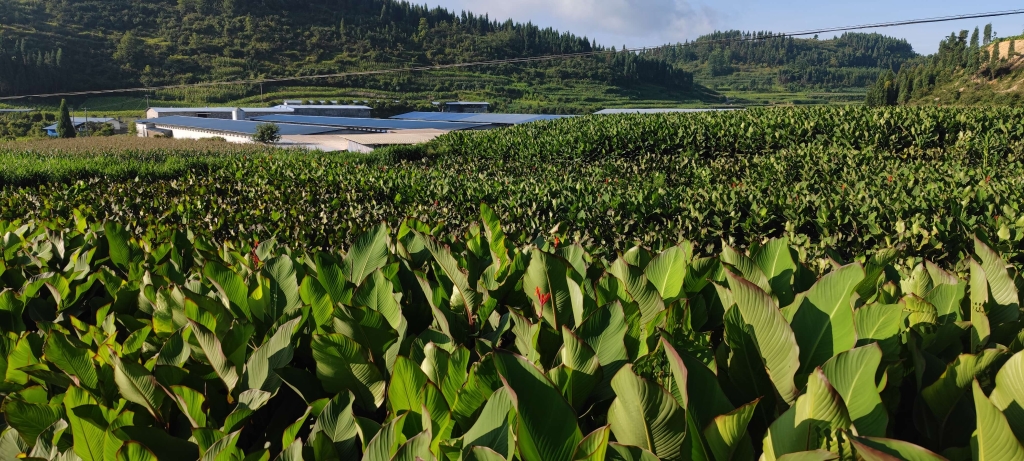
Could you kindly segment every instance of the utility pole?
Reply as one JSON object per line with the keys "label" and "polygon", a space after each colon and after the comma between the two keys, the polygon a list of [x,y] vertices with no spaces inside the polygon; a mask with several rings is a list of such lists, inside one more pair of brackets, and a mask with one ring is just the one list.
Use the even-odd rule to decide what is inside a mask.
{"label": "utility pole", "polygon": [[89,123],[88,115],[88,111],[87,107],[84,108],[85,120],[84,127],[86,132],[86,136],[88,136],[89,130],[88,132],[89,128],[88,122]]}

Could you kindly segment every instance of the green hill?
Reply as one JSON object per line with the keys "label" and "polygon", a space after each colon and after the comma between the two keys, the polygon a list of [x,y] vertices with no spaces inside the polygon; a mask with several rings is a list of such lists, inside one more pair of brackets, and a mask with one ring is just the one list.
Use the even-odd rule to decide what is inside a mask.
{"label": "green hill", "polygon": [[[605,50],[591,39],[530,24],[494,21],[488,17],[388,0],[326,0],[314,2],[288,2],[280,0],[159,0],[148,2],[125,0],[0,0],[0,95],[132,87],[338,73]],[[538,63],[471,68],[457,72],[368,76],[316,81],[317,87],[350,89],[330,95],[385,99],[408,97],[425,101],[476,96],[504,104],[542,100],[530,91],[540,87],[555,96],[557,104],[533,104],[549,110],[556,106],[568,111],[582,111],[631,100],[644,100],[652,95],[664,104],[717,102],[722,98],[693,84],[693,74],[659,57],[620,52],[615,54]],[[279,87],[232,86],[156,93],[155,98],[190,103],[225,103],[283,90]],[[568,102],[556,98],[568,89],[572,96]]]}
{"label": "green hill", "polygon": [[844,102],[858,102],[863,99],[863,91],[875,81],[881,71],[890,70],[898,71],[905,63],[919,57],[907,41],[879,34],[848,33],[829,39],[810,38],[776,37],[770,32],[747,32],[732,30],[705,35],[691,42],[677,44],[651,53],[694,73],[696,82],[726,95],[734,102],[771,103],[788,102],[799,103]]}

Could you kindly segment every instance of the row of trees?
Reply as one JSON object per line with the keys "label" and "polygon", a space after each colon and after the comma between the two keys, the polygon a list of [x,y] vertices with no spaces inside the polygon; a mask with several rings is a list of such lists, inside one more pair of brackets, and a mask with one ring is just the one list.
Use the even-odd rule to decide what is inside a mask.
{"label": "row of trees", "polygon": [[958,33],[952,33],[940,42],[939,50],[936,54],[914,60],[903,66],[895,72],[891,69],[883,72],[869,90],[865,100],[868,105],[877,106],[905,104],[926,97],[937,87],[955,81],[960,78],[978,78],[992,80],[1009,71],[1011,65],[1018,56],[1015,38],[1008,39],[1008,52],[1002,52],[1002,41],[997,38],[990,23],[982,29],[976,27],[972,32],[963,29]]}

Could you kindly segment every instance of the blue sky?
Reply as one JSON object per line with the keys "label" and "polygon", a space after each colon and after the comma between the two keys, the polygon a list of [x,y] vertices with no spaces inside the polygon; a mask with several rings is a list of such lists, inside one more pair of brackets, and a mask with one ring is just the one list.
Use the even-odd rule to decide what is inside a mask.
{"label": "blue sky", "polygon": [[[1020,1],[998,0],[977,3],[951,0],[913,1],[892,0],[826,1],[792,0],[787,1],[721,0],[715,3],[696,0],[428,0],[435,4],[458,11],[464,10],[489,14],[493,19],[527,21],[597,38],[599,42],[609,46],[641,47],[686,40],[716,29],[765,30],[783,32],[931,17],[1019,9],[1024,8]],[[955,30],[968,29],[991,22],[999,36],[1017,35],[1024,31],[1024,14],[987,20],[971,20],[885,29],[878,32],[908,39],[919,53],[934,53],[940,39]]]}

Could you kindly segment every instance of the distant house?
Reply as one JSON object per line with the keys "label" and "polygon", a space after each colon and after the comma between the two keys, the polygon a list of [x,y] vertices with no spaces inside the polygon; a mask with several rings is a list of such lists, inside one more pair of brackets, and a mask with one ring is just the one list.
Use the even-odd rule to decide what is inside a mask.
{"label": "distant house", "polygon": [[488,113],[490,108],[490,103],[486,102],[450,102],[442,104],[442,112],[457,113]]}
{"label": "distant house", "polygon": [[[115,131],[119,131],[121,128],[121,124],[117,119],[111,118],[99,118],[91,117],[87,118],[83,117],[72,117],[72,122],[78,132],[81,133],[85,131],[86,127],[86,123],[101,124],[107,124],[112,126]],[[58,137],[57,124],[53,124],[45,128],[47,135],[51,137]]]}
{"label": "distant house", "polygon": [[293,104],[286,100],[286,104],[265,108],[206,107],[200,108],[163,108],[159,107],[149,108],[146,113],[147,119],[155,119],[165,117],[190,117],[231,120],[245,120],[256,117],[274,115],[332,116],[337,117],[370,117],[372,109],[368,106],[346,105],[313,105]]}

